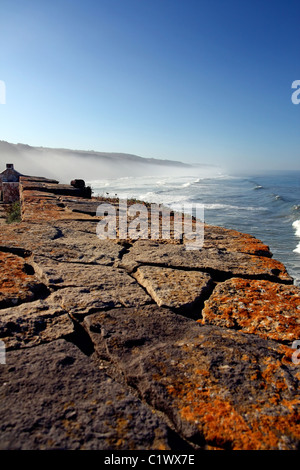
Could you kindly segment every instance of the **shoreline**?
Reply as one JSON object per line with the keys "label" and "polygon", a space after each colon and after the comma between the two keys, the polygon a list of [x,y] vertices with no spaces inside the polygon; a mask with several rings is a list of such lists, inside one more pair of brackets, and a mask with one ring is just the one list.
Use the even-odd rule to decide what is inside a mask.
{"label": "shoreline", "polygon": [[[299,242],[294,224],[299,218],[299,205],[296,197],[299,192],[296,176],[283,173],[282,177],[268,174],[252,176],[244,175],[234,178],[221,179],[215,178],[200,181],[195,177],[185,178],[157,178],[145,177],[136,182],[133,178],[127,182],[117,179],[111,181],[112,187],[97,188],[94,182],[90,183],[96,194],[106,190],[113,194],[117,192],[120,199],[127,193],[128,197],[132,195],[153,203],[162,202],[176,210],[181,210],[180,205],[184,205],[184,211],[190,214],[191,208],[202,202],[204,207],[205,223],[239,231],[245,233],[250,233],[270,246],[275,258],[283,263],[294,278],[296,285],[300,285],[300,261],[299,254],[295,251]],[[260,192],[255,190],[258,184],[261,188]]]}

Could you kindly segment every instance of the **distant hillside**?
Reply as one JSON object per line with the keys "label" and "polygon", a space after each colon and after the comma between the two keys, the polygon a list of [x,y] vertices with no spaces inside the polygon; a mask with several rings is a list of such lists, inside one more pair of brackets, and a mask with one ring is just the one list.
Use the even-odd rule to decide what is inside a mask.
{"label": "distant hillside", "polygon": [[[90,150],[76,150],[55,148],[35,147],[24,144],[14,144],[4,141],[0,141],[0,171],[5,168],[5,163],[14,163],[16,169],[23,174],[38,176],[39,175],[57,179],[61,182],[68,182],[74,178],[82,178],[87,181],[96,179],[129,176],[158,175],[183,174],[194,174],[195,166],[176,161],[151,158],[145,158],[130,154],[101,152]],[[197,169],[205,168],[210,167],[210,165],[197,165]]]}

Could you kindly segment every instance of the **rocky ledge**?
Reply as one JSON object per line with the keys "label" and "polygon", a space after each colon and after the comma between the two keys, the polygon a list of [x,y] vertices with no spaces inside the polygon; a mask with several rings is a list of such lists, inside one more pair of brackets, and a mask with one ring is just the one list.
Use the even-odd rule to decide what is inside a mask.
{"label": "rocky ledge", "polygon": [[42,178],[22,177],[20,183],[22,222],[10,225],[1,224],[0,257],[0,338],[5,346],[6,360],[0,366],[0,449],[78,449],[194,451],[198,449],[249,449],[299,449],[300,437],[299,408],[299,363],[295,343],[300,337],[300,292],[282,264],[274,259],[267,246],[252,236],[213,226],[204,225],[204,246],[197,250],[186,250],[183,239],[163,240],[142,239],[102,240],[96,237],[98,199],[82,196],[77,188]]}

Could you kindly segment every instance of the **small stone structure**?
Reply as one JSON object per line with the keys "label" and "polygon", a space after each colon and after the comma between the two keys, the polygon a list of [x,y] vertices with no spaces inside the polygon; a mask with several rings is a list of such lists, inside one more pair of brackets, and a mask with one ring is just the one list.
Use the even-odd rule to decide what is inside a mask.
{"label": "small stone structure", "polygon": [[10,163],[6,165],[6,169],[0,175],[0,201],[7,203],[11,203],[19,200],[19,179],[22,175],[14,169],[14,165]]}

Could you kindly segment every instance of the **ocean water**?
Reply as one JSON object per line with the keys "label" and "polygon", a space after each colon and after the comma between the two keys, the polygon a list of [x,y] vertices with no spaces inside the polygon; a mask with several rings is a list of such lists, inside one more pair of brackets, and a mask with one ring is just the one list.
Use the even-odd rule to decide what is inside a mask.
{"label": "ocean water", "polygon": [[213,176],[162,176],[128,177],[112,179],[89,181],[95,195],[102,195],[110,197],[135,198],[149,202],[163,204],[175,210],[183,210],[188,213],[192,213],[192,208],[199,204],[204,205],[204,219],[206,223],[234,229],[253,235],[269,246],[274,258],[284,263],[295,284],[300,286],[300,172],[275,173],[267,175],[239,176],[220,174]]}

